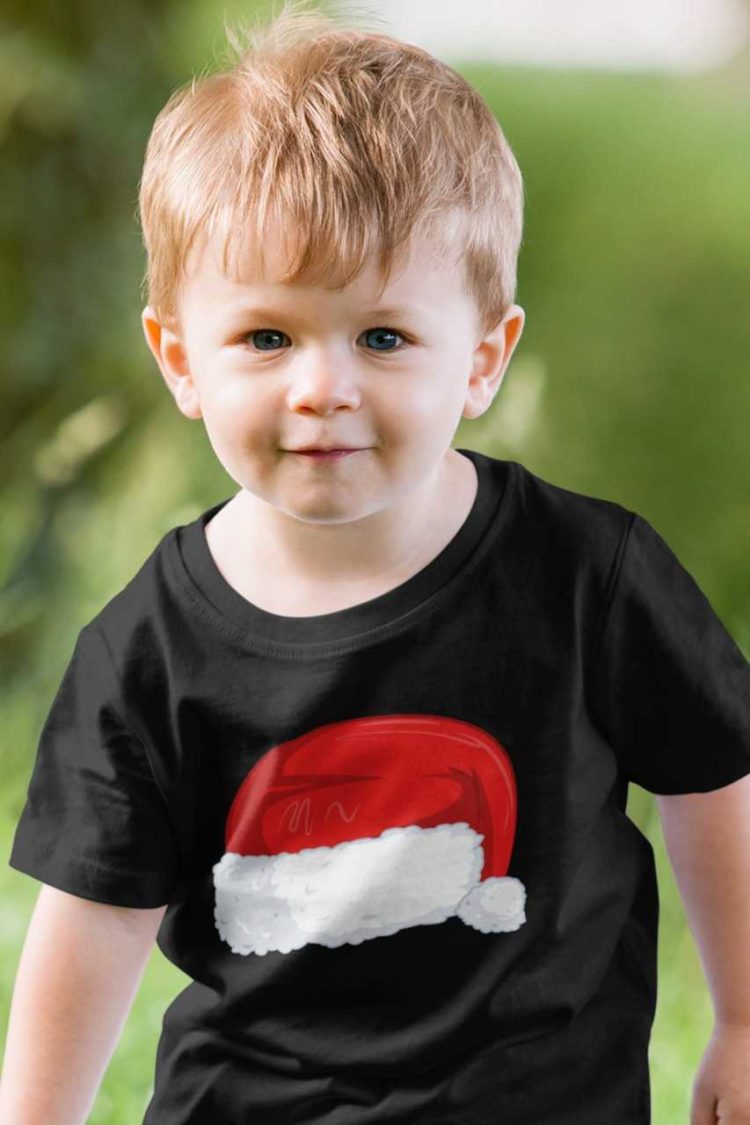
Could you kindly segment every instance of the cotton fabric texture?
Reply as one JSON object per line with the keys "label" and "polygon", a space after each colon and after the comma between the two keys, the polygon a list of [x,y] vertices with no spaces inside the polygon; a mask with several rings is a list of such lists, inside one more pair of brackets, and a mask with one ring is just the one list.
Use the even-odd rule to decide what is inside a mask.
{"label": "cotton fabric texture", "polygon": [[192,979],[165,1012],[145,1125],[236,1123],[322,1125],[579,1125],[650,1125],[648,1045],[655,1010],[658,896],[653,849],[625,812],[629,782],[660,794],[707,792],[750,773],[750,666],[695,582],[648,520],[621,505],[552,485],[518,463],[462,448],[478,469],[479,487],[473,507],[455,537],[426,567],[390,592],[340,611],[300,619],[269,613],[250,603],[226,582],[209,552],[204,527],[227,499],[166,534],[127,585],[82,629],[43,728],[9,863],[13,868],[83,898],[144,909],[169,904],[157,938],[161,952]]}

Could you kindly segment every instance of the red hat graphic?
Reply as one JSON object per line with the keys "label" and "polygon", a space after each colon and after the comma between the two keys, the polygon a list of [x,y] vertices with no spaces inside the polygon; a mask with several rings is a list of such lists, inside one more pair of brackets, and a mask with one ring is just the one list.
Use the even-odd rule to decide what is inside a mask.
{"label": "red hat graphic", "polygon": [[324,725],[269,750],[248,773],[231,804],[226,826],[224,856],[214,867],[215,919],[219,934],[235,953],[289,952],[310,942],[333,947],[389,935],[410,926],[440,923],[454,916],[483,933],[515,931],[525,922],[525,887],[507,873],[515,836],[517,807],[515,777],[509,757],[498,741],[470,722],[434,715],[400,714],[352,719]]}

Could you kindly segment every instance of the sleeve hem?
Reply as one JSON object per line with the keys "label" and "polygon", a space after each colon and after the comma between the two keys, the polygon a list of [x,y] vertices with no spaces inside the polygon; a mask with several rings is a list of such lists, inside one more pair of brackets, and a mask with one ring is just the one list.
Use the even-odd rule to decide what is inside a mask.
{"label": "sleeve hem", "polygon": [[10,867],[43,883],[81,898],[110,905],[147,909],[168,905],[171,900],[159,883],[158,873],[148,874],[114,870],[82,857],[76,859],[66,858],[62,863],[54,855],[44,858],[22,854],[15,842],[7,863]]}
{"label": "sleeve hem", "polygon": [[[654,796],[674,796],[709,793],[726,787],[750,775],[750,759],[728,769],[727,773],[723,774],[719,781],[714,774],[710,779],[701,781],[699,785],[694,785],[690,788],[672,786],[668,788],[651,789],[647,790]],[[634,784],[640,784],[637,780]]]}

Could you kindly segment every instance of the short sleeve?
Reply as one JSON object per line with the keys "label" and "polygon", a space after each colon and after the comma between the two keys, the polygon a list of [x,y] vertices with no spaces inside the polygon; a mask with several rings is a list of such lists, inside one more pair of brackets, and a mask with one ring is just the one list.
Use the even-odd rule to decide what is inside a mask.
{"label": "short sleeve", "polygon": [[155,781],[144,746],[125,723],[115,674],[105,639],[96,625],[89,624],[79,633],[74,650],[41,731],[25,804],[15,831],[9,865],[49,885],[86,899],[129,907],[154,908],[169,902],[178,874],[177,840],[170,824],[166,803]]}
{"label": "short sleeve", "polygon": [[616,754],[621,771],[627,779],[658,795],[712,791],[750,774],[750,665],[701,590],[664,540],[642,516],[633,512],[624,538],[592,674],[594,710]]}

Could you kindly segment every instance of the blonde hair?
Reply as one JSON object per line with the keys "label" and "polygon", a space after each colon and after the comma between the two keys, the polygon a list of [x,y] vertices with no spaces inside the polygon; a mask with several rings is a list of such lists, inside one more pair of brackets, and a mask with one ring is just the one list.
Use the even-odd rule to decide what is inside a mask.
{"label": "blonde hair", "polygon": [[282,12],[266,25],[251,28],[244,41],[225,23],[224,30],[233,50],[228,68],[193,80],[174,91],[156,119],[148,141],[137,201],[147,259],[144,296],[162,324],[179,326],[179,302],[191,251],[206,243],[220,248],[222,275],[237,279],[238,255],[249,246],[262,258],[266,218],[279,216],[298,250],[283,281],[343,287],[358,275],[374,253],[386,286],[395,259],[417,235],[427,237],[437,256],[455,255],[464,265],[464,288],[476,304],[482,336],[496,327],[515,298],[517,258],[523,231],[523,183],[517,162],[496,119],[482,97],[462,76],[421,48],[378,32],[343,27],[321,10],[306,11],[300,0],[286,0]]}

